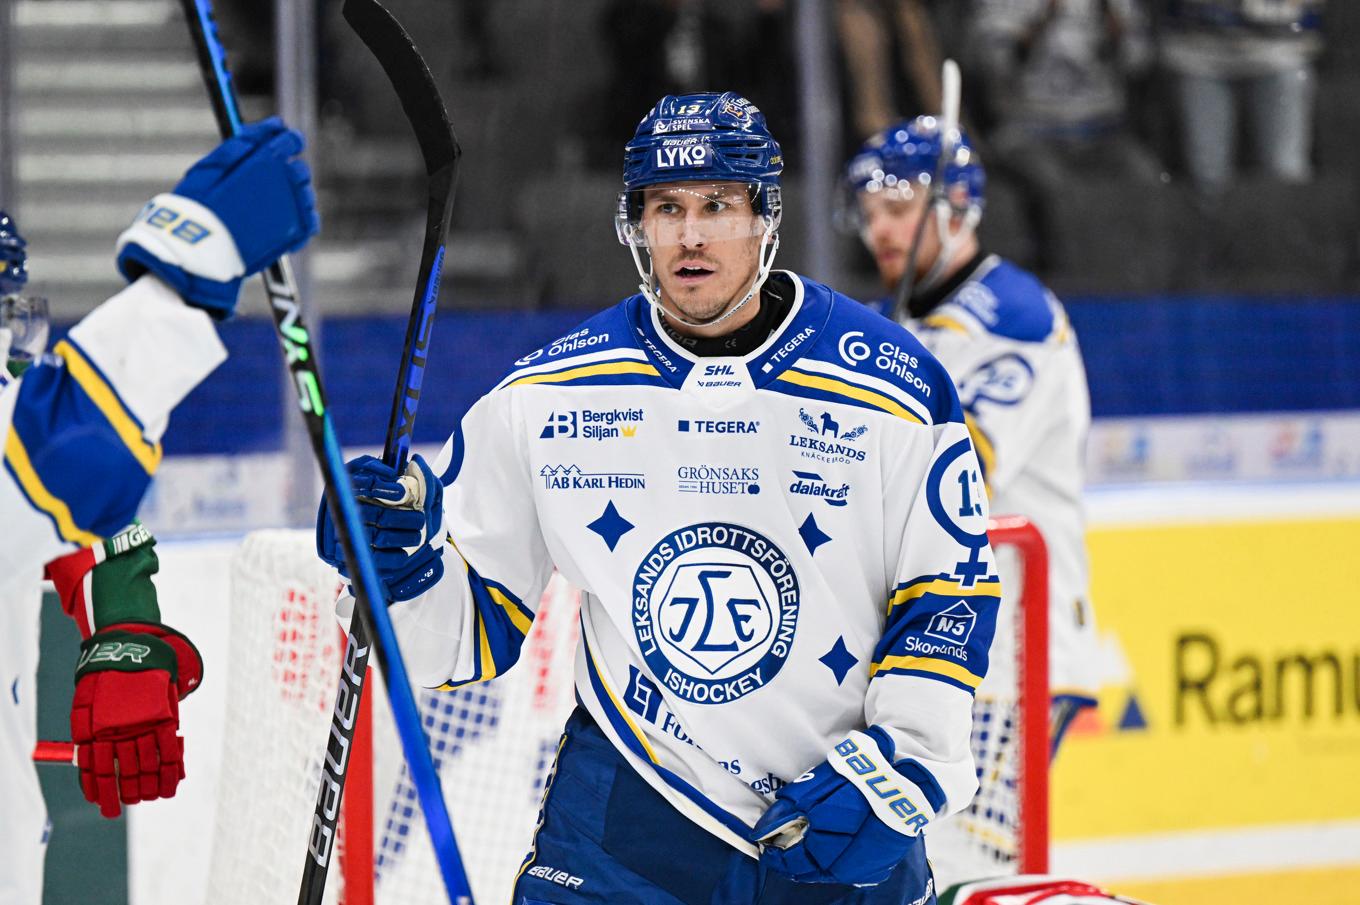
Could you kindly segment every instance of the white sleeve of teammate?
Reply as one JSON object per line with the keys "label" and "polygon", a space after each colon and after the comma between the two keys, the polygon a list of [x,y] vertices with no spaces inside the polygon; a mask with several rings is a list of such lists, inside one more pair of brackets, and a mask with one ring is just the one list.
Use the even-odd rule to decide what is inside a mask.
{"label": "white sleeve of teammate", "polygon": [[41,362],[0,389],[0,429],[4,436],[4,467],[0,472],[0,519],[6,526],[6,541],[0,545],[0,575],[41,564],[118,532],[131,522],[161,457],[160,441],[172,409],[227,356],[208,314],[188,306],[158,278],[145,275],[90,313]]}
{"label": "white sleeve of teammate", "polygon": [[[1045,439],[1045,430],[1055,422],[1049,407],[1037,400],[1053,382],[1046,371],[1054,359],[1056,348],[1049,344],[998,339],[988,334],[964,336],[948,329],[930,330],[928,346],[955,380],[968,429],[992,493],[1002,491],[1027,464]],[[1052,399],[1051,406],[1063,405],[1061,396]]]}
{"label": "white sleeve of teammate", "polygon": [[966,430],[958,419],[933,427],[934,449],[905,455],[890,473],[891,485],[903,492],[886,494],[885,530],[894,537],[886,551],[896,565],[883,633],[874,653],[865,708],[867,724],[883,728],[894,742],[894,767],[921,790],[929,804],[931,820],[959,810],[970,801],[978,786],[970,746],[973,696],[985,673],[1001,590],[986,533],[987,503],[976,458]]}
{"label": "white sleeve of teammate", "polygon": [[530,628],[541,595],[553,573],[551,560],[541,534],[528,467],[524,432],[515,428],[515,395],[502,389],[480,399],[469,412],[432,467],[444,483],[444,522],[447,533],[443,578],[422,596],[389,608],[413,680],[426,687],[454,687],[495,677],[511,667]]}

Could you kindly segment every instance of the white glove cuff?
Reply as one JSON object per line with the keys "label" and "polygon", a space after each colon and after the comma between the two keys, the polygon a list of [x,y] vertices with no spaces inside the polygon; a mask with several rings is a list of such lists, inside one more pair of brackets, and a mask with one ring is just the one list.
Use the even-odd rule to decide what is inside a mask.
{"label": "white glove cuff", "polygon": [[245,276],[245,266],[231,233],[211,209],[192,199],[170,193],[163,193],[156,196],[143,207],[130,227],[117,238],[116,255],[120,255],[125,245],[134,242],[156,257],[193,275],[224,283]]}

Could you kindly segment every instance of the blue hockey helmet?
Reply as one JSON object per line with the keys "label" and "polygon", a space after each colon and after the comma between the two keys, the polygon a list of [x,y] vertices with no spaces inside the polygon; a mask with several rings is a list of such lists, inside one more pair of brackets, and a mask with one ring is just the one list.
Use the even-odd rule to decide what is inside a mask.
{"label": "blue hockey helmet", "polygon": [[769,232],[777,229],[782,212],[779,183],[784,163],[780,147],[768,130],[763,113],[750,101],[734,92],[708,92],[664,97],[642,118],[632,140],[625,146],[624,189],[619,198],[616,226],[620,243],[646,248],[646,238],[640,229],[642,189],[652,185],[675,182],[747,184],[753,211],[763,219]]}
{"label": "blue hockey helmet", "polygon": [[50,326],[46,299],[24,295],[23,291],[28,281],[27,246],[12,217],[0,210],[0,362],[13,374],[19,374],[45,352]]}
{"label": "blue hockey helmet", "polygon": [[[921,116],[894,125],[869,139],[847,165],[843,178],[843,203],[847,216],[845,225],[856,229],[860,226],[857,199],[860,193],[889,192],[908,200],[919,191],[929,191],[940,159],[942,143],[939,121],[935,116]],[[956,141],[950,140],[951,154],[945,165],[943,179],[946,197],[956,213],[978,219],[984,206],[985,174],[980,158],[965,134],[960,129]]]}
{"label": "blue hockey helmet", "polygon": [[0,209],[0,296],[19,292],[28,282],[27,258],[27,243],[20,234],[12,216]]}

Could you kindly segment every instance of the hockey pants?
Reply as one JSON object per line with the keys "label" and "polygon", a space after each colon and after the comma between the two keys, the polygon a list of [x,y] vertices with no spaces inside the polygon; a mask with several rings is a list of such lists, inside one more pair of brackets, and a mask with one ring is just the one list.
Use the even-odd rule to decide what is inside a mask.
{"label": "hockey pants", "polygon": [[513,905],[577,905],[584,902],[629,905],[936,905],[933,884],[922,846],[918,846],[883,884],[867,888],[821,884],[801,884],[765,870],[758,861],[736,850],[685,818],[635,773],[582,707],[578,707],[568,722],[530,852],[516,882]]}

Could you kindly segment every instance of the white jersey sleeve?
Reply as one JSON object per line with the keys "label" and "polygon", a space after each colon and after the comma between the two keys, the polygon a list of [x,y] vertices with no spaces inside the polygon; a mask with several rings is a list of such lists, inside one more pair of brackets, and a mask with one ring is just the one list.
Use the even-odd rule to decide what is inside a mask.
{"label": "white jersey sleeve", "polygon": [[[1088,597],[1088,567],[1082,497],[1085,471],[1085,443],[1090,424],[1090,405],[1085,372],[1077,337],[1060,302],[1034,276],[993,255],[984,260],[956,291],[924,318],[907,324],[946,367],[956,383],[965,418],[984,470],[992,513],[1024,515],[1043,533],[1050,555],[1051,686],[1054,695],[1092,700],[1097,683],[1095,624]],[[1003,579],[1010,579],[1008,564],[1003,556]]]}
{"label": "white jersey sleeve", "polygon": [[6,542],[0,546],[0,575],[31,568],[117,532],[131,522],[162,456],[160,440],[172,409],[227,356],[208,314],[185,305],[174,292],[154,276],[144,276],[86,316],[38,363],[17,379],[0,378],[0,429],[4,436],[4,467],[0,475],[0,518],[7,526]]}
{"label": "white jersey sleeve", "polygon": [[[976,772],[969,747],[973,695],[986,675],[1001,587],[986,532],[988,505],[977,459],[964,426],[957,419],[934,425],[935,442],[928,459],[904,455],[889,483],[903,491],[885,497],[896,566],[882,634],[874,653],[865,708],[867,723],[885,728],[894,743],[896,766],[926,794],[936,819],[964,808],[977,790]],[[917,769],[904,768],[903,760]]]}
{"label": "white jersey sleeve", "polygon": [[444,484],[445,578],[422,596],[390,607],[393,623],[413,678],[423,686],[449,688],[493,678],[513,666],[534,617],[536,604],[552,573],[552,564],[539,528],[522,436],[514,428],[513,396],[495,391],[476,402],[432,466]]}

